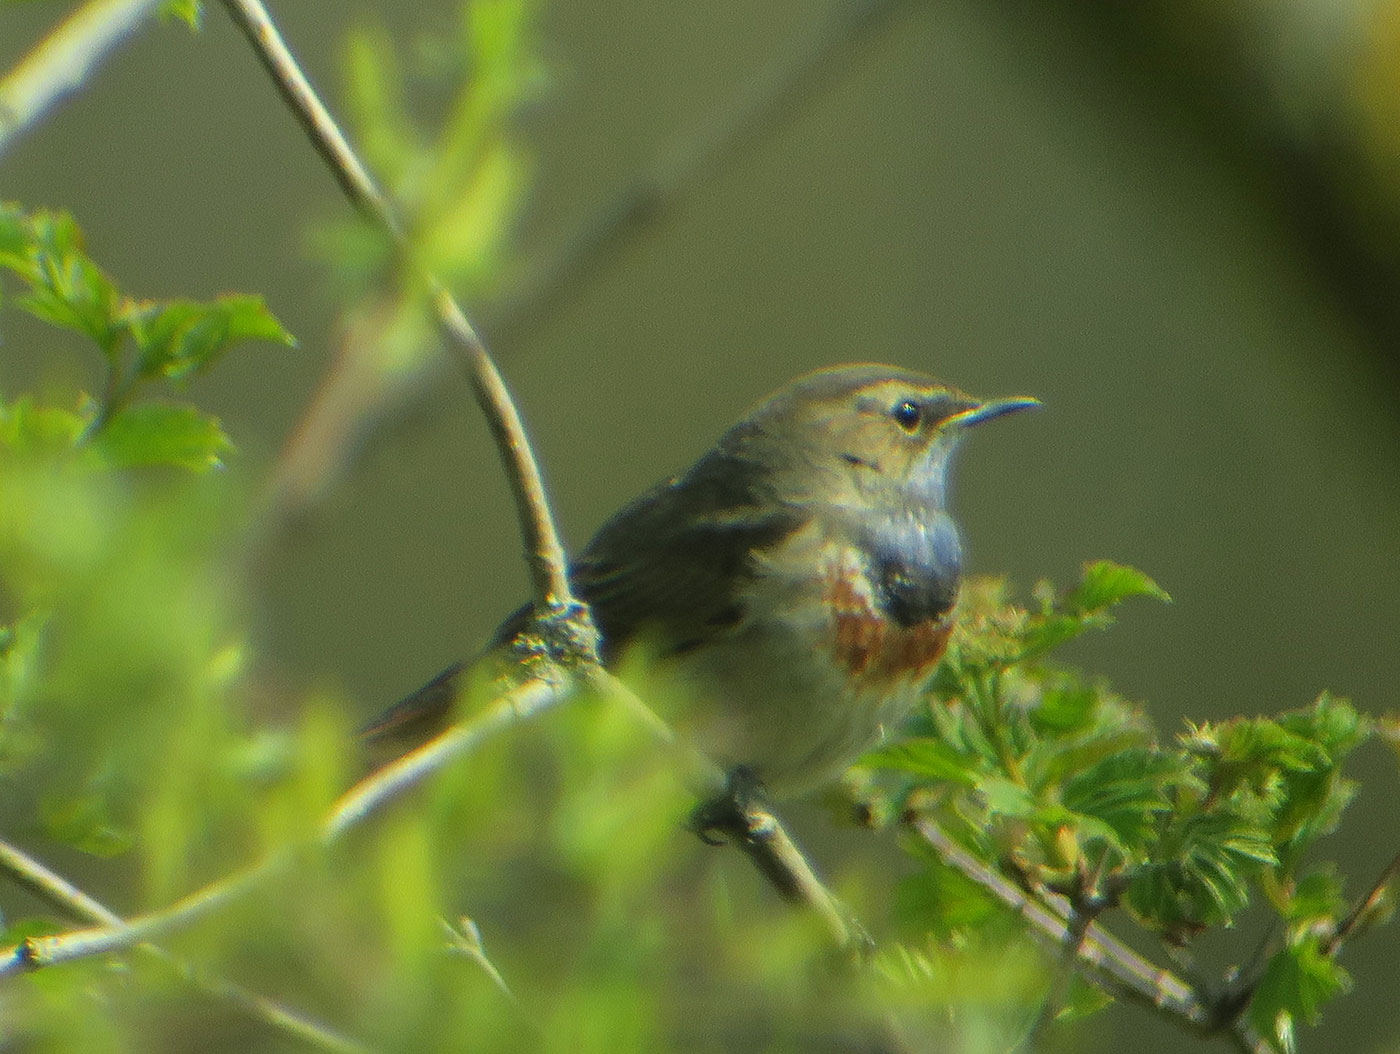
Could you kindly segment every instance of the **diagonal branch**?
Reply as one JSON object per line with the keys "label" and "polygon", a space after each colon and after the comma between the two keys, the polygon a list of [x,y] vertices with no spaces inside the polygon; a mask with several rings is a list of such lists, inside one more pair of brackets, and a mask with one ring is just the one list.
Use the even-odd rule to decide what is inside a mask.
{"label": "diagonal branch", "polygon": [[0,81],[0,156],[61,99],[80,88],[106,56],[136,30],[150,15],[161,0],[89,0],[54,30]]}
{"label": "diagonal branch", "polygon": [[1322,944],[1321,950],[1324,955],[1334,957],[1339,954],[1345,943],[1363,930],[1368,922],[1373,920],[1381,907],[1382,901],[1391,883],[1400,877],[1400,853],[1396,854],[1383,870],[1368,892],[1337,925],[1334,931]]}
{"label": "diagonal branch", "polygon": [[1092,982],[1113,996],[1148,1006],[1200,1034],[1214,1035],[1226,1032],[1239,1051],[1248,1054],[1266,1054],[1273,1048],[1237,1015],[1222,1014],[1218,1007],[1177,975],[1152,963],[1091,921],[1077,934],[1076,913],[1066,897],[1046,891],[1036,898],[994,871],[953,840],[938,824],[926,818],[911,817],[907,825],[934,849],[943,863],[970,879],[1023,919],[1036,937],[1060,951],[1075,947],[1075,963]]}
{"label": "diagonal branch", "polygon": [[[296,1012],[267,997],[203,970],[154,945],[142,944],[141,949],[162,960],[184,979],[201,990],[234,1005],[256,1019],[317,1049],[342,1054],[366,1054],[367,1048]],[[103,904],[16,847],[0,840],[0,871],[53,906],[81,921],[104,927],[123,927],[126,921]]]}
{"label": "diagonal branch", "polygon": [[[362,822],[448,764],[472,752],[486,740],[517,723],[542,713],[572,696],[572,680],[565,671],[543,674],[536,668],[524,682],[507,691],[474,717],[457,725],[392,764],[371,774],[344,794],[323,819],[319,831],[321,845],[333,845]],[[125,950],[188,927],[265,886],[270,880],[289,871],[299,855],[290,847],[194,891],[167,908],[128,920],[102,918],[95,927],[52,936],[30,938],[0,954],[0,979],[26,971]]]}
{"label": "diagonal branch", "polygon": [[485,345],[449,291],[417,261],[414,248],[388,200],[375,183],[307,79],[260,0],[224,0],[230,16],[244,34],[292,112],[353,206],[387,233],[410,270],[429,291],[440,330],[467,370],[476,398],[496,442],[510,482],[531,572],[536,612],[541,615],[562,612],[587,627],[591,621],[574,598],[568,580],[564,551],[547,502],[539,467],[534,458],[517,409]]}
{"label": "diagonal branch", "polygon": [[[701,186],[748,155],[807,108],[846,69],[846,63],[901,11],[911,6],[908,0],[845,0],[830,17],[767,62],[712,113],[659,147],[651,159],[561,238],[525,264],[483,310],[482,329],[492,335],[498,354],[516,347],[640,237],[670,216]],[[266,524],[274,529],[322,499],[329,481],[344,474],[385,416],[415,399],[437,369],[436,362],[410,377],[398,374],[389,379],[366,365],[367,356],[355,346],[364,337],[348,334],[339,355],[324,374],[309,407],[281,453],[268,498]]]}

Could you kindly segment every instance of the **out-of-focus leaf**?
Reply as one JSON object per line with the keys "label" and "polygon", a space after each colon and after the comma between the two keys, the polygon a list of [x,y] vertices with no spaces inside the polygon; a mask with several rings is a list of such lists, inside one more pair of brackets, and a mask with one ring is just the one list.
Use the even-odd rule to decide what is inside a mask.
{"label": "out-of-focus leaf", "polygon": [[1334,959],[1323,954],[1314,935],[1287,944],[1272,957],[1255,991],[1248,1015],[1254,1026],[1284,1049],[1292,1049],[1295,1023],[1316,1024],[1325,1003],[1350,988],[1351,980],[1347,973]]}
{"label": "out-of-focus leaf", "polygon": [[176,378],[207,369],[234,344],[242,340],[257,339],[288,345],[295,344],[294,340],[267,308],[260,297],[248,295],[227,295],[210,302],[179,300],[138,305],[129,310],[127,317],[138,352],[138,372],[144,379],[159,376]]}
{"label": "out-of-focus leaf", "polygon": [[1096,613],[1134,596],[1147,596],[1166,601],[1170,600],[1169,595],[1147,575],[1137,569],[1107,561],[1099,561],[1086,565],[1080,584],[1065,597],[1064,607],[1067,612],[1078,615]]}
{"label": "out-of-focus leaf", "polygon": [[182,22],[192,31],[199,31],[202,27],[203,15],[203,5],[201,0],[165,0],[160,11],[161,17],[170,20]]}
{"label": "out-of-focus leaf", "polygon": [[974,786],[977,778],[970,759],[956,751],[944,741],[930,738],[922,738],[902,741],[865,755],[860,764],[872,768],[883,768],[909,772],[922,777]]}
{"label": "out-of-focus leaf", "polygon": [[88,793],[66,798],[51,798],[43,804],[42,817],[46,833],[54,839],[96,856],[111,857],[126,851],[132,846],[132,833],[110,816],[107,799],[99,793]]}
{"label": "out-of-focus leaf", "polygon": [[91,448],[106,465],[122,468],[145,466],[168,465],[199,471],[206,471],[221,466],[223,457],[234,448],[217,420],[187,405],[147,402],[125,408],[113,417],[95,438]]}
{"label": "out-of-focus leaf", "polygon": [[0,403],[0,446],[15,454],[46,457],[68,452],[84,429],[86,422],[81,415],[62,409],[36,405],[30,396],[22,396],[9,405]]}

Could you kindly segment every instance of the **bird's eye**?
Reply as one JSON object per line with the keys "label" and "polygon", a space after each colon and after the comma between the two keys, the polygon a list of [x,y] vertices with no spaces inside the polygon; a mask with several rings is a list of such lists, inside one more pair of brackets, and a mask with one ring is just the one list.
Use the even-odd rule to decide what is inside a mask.
{"label": "bird's eye", "polygon": [[891,413],[897,424],[906,432],[913,433],[919,428],[923,414],[921,407],[911,400],[905,400],[898,403],[892,408]]}

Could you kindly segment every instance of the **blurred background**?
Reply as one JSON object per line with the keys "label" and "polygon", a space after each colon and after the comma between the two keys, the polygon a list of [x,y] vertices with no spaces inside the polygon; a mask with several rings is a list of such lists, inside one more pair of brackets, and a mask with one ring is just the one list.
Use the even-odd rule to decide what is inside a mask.
{"label": "blurred background", "polygon": [[[1108,558],[1142,567],[1174,595],[1171,607],[1130,606],[1111,635],[1077,644],[1074,657],[1150,707],[1162,726],[1304,706],[1326,687],[1375,712],[1395,707],[1400,626],[1400,374],[1392,357],[1400,332],[1400,4],[1392,0],[1168,0],[1026,3],[992,0],[667,4],[539,4],[533,32],[543,69],[512,131],[530,178],[501,282],[468,284],[474,310],[526,415],[569,543],[577,547],[619,503],[691,461],[751,403],[803,370],[846,360],[880,360],[928,371],[979,395],[1036,394],[1047,409],[978,434],[962,455],[955,496],[973,571],[1069,583],[1085,560]],[[153,25],[0,160],[0,197],[73,210],[95,256],[132,292],[153,297],[257,290],[302,344],[238,355],[193,386],[194,399],[220,415],[242,450],[232,469],[256,484],[287,470],[286,446],[357,325],[338,318],[339,289],[311,247],[348,209],[221,10],[211,6],[203,33]],[[425,357],[395,366],[375,426],[355,428],[353,463],[301,490],[290,485],[256,541],[258,663],[272,682],[343,692],[365,717],[472,650],[528,591],[513,516],[493,449],[460,372]],[[343,108],[348,28],[382,24],[416,62],[415,42],[458,24],[455,2],[284,5],[274,12],[315,82]],[[1353,945],[1344,958],[1359,983],[1302,1042],[1312,1051],[1400,1051],[1400,1011],[1392,999],[1397,933],[1393,926]],[[1400,837],[1394,759],[1373,748],[1356,765],[1364,787],[1335,850],[1355,894],[1387,863]],[[0,5],[0,61],[11,66],[66,10],[53,2]],[[1190,1042],[1143,1012],[1115,1008],[1105,1031],[1162,1052]],[[0,350],[0,388],[11,391],[73,378],[79,363],[19,360]],[[828,836],[818,815],[801,824],[824,858],[878,853],[865,836]]]}

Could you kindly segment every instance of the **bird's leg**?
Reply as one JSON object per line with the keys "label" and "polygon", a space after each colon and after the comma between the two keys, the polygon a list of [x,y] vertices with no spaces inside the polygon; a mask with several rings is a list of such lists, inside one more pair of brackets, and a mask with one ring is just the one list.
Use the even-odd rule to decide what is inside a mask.
{"label": "bird's leg", "polygon": [[742,849],[784,899],[811,908],[825,922],[837,946],[861,960],[869,955],[875,944],[856,918],[822,885],[805,856],[787,834],[770,805],[765,788],[754,769],[741,766],[729,771],[725,792],[698,805],[691,815],[690,827],[706,844],[719,845],[731,842]]}
{"label": "bird's leg", "polygon": [[688,826],[706,844],[716,846],[732,841],[742,843],[753,836],[754,817],[770,813],[767,793],[756,771],[750,767],[741,765],[733,768],[727,773],[725,789],[722,793],[698,804],[691,814]]}

